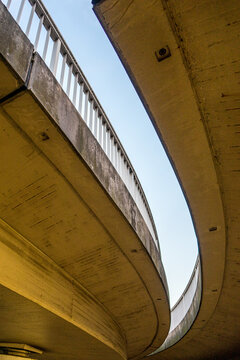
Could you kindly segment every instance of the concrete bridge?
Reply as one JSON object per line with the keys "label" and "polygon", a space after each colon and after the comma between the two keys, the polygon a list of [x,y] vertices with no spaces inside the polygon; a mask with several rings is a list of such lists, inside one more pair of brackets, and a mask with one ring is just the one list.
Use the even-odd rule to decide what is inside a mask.
{"label": "concrete bridge", "polygon": [[[187,331],[178,326],[160,350],[165,350],[154,354],[151,359],[221,359],[240,358],[240,245],[239,240],[240,228],[239,197],[240,193],[239,140],[239,94],[239,76],[240,54],[239,38],[240,28],[240,1],[182,0],[117,1],[113,0],[94,1],[94,10],[117,52],[146,108],[158,134],[163,143],[179,179],[191,212],[198,238],[202,272],[202,297],[199,313],[191,307],[182,325],[190,330],[174,347],[166,348],[174,343],[174,336],[178,334],[176,340]],[[192,317],[197,317],[194,323],[186,321]]]}
{"label": "concrete bridge", "polygon": [[[20,359],[26,356],[42,359],[75,359],[104,360],[140,358],[156,350],[163,342],[167,335],[170,321],[167,284],[161,260],[159,244],[150,209],[136,174],[117,136],[80,68],[43,5],[40,1],[9,1],[4,4],[0,1],[0,104],[0,145],[1,149],[0,202],[0,359]],[[34,23],[34,17],[38,20],[35,41],[31,43],[28,36]],[[24,7],[28,7],[29,13],[24,31],[20,28]],[[44,34],[45,38],[41,53],[41,38]],[[14,19],[11,14],[14,9],[18,10]]]}
{"label": "concrete bridge", "polygon": [[[208,359],[229,359],[240,355],[239,270],[238,172],[237,117],[239,94],[236,77],[239,60],[239,48],[236,41],[239,27],[239,3],[234,1],[219,4],[207,1],[117,1],[113,0],[95,1],[94,10],[122,60],[164,144],[181,184],[192,215],[198,237],[200,253],[187,287],[173,309],[169,310],[167,282],[161,261],[160,246],[149,206],[136,174],[113,128],[70,50],[40,0],[0,1],[0,144],[1,148],[0,205],[0,313],[2,321],[0,328],[0,359],[9,360],[28,356],[40,359]],[[28,7],[28,15],[23,26],[24,10]],[[30,36],[34,23],[36,27],[34,39]]]}

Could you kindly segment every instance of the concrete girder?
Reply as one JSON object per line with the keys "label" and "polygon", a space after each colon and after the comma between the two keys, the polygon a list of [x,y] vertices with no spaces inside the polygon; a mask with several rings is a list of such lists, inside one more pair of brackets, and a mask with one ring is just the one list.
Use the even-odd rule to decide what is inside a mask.
{"label": "concrete girder", "polygon": [[[1,67],[5,73],[0,84],[1,102],[0,122],[1,128],[1,200],[0,215],[2,223],[11,228],[16,235],[16,247],[23,238],[45,257],[89,294],[89,307],[85,313],[90,328],[85,328],[83,315],[78,325],[73,324],[69,294],[69,309],[67,317],[54,309],[58,300],[60,309],[64,304],[61,294],[57,295],[52,308],[48,295],[56,287],[60,285],[63,293],[69,287],[58,279],[55,285],[51,284],[51,276],[34,299],[30,296],[36,284],[31,282],[35,272],[29,277],[27,264],[24,271],[29,280],[13,285],[7,277],[9,265],[12,280],[16,280],[13,275],[16,271],[17,258],[7,262],[1,281],[2,287],[2,297],[8,305],[0,309],[6,318],[8,314],[19,316],[22,322],[29,308],[33,315],[31,324],[25,324],[26,330],[18,334],[20,320],[9,324],[9,333],[4,333],[4,341],[29,343],[23,336],[29,336],[32,325],[36,333],[34,345],[45,349],[44,357],[50,359],[79,358],[78,350],[73,348],[77,338],[82,340],[84,359],[139,357],[154,350],[164,341],[169,327],[169,311],[166,279],[158,250],[142,217],[121,179],[72,104],[52,74],[38,54],[33,54],[31,45],[4,7],[0,4],[1,17],[4,21],[1,30],[4,34],[0,47],[1,59]],[[95,328],[95,335],[91,329],[94,325],[91,319],[92,314],[91,297],[99,304],[99,313],[106,314],[105,323],[102,322],[102,331],[114,331],[107,341],[100,336],[101,330]],[[26,49],[27,66],[20,77],[14,62],[19,58],[17,50],[19,46]],[[5,27],[19,33],[17,43],[13,43],[14,57],[5,51],[8,42],[14,41]],[[39,331],[33,326],[35,319],[39,319],[41,325]],[[47,338],[47,327],[54,329],[54,335]],[[16,87],[7,88],[11,78]],[[45,295],[44,290],[49,285],[50,290]],[[28,288],[27,294],[23,289],[25,284]],[[19,311],[13,304],[19,304]],[[64,352],[64,340],[67,344]],[[38,335],[41,343],[37,344]],[[43,277],[39,276],[40,284]]]}
{"label": "concrete girder", "polygon": [[[239,265],[239,163],[238,159],[239,95],[239,61],[240,57],[239,38],[239,2],[234,0],[226,2],[180,0],[156,1],[105,0],[97,3],[94,10],[116,50],[148,112],[158,134],[163,143],[179,179],[191,212],[199,242],[199,247],[202,263],[203,289],[201,307],[195,323],[185,337],[176,345],[152,358],[171,359],[188,359],[229,358],[239,353],[240,314],[239,309],[239,282],[240,278]],[[168,45],[171,56],[158,63],[155,52]]]}

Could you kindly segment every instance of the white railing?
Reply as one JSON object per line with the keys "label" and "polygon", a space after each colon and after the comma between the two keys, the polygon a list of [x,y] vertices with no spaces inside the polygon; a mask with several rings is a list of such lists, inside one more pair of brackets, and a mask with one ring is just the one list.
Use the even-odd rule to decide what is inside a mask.
{"label": "white railing", "polygon": [[40,55],[48,66],[72,102],[95,137],[110,160],[125,184],[133,198],[144,219],[153,238],[158,248],[159,246],[157,235],[151,212],[142,188],[135,172],[111,124],[89,84],[71,52],[43,4],[40,0],[1,0],[5,5],[32,43],[35,49]]}
{"label": "white railing", "polygon": [[200,260],[197,256],[197,260],[195,265],[190,279],[183,293],[177,302],[173,307],[171,310],[171,323],[169,332],[170,332],[177,327],[186,315],[192,303],[195,293],[197,289],[198,280],[200,273]]}
{"label": "white railing", "polygon": [[180,340],[188,331],[192,325],[197,315],[200,306],[201,298],[202,285],[201,274],[201,266],[200,259],[199,255],[198,255],[192,274],[186,287],[181,296],[175,305],[171,308],[171,322],[169,332],[167,337],[161,347],[154,351],[150,356],[165,350]]}

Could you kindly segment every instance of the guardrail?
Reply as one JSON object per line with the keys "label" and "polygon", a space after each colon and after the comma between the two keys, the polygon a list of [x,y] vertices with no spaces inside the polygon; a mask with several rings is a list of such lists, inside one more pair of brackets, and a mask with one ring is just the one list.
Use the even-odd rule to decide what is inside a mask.
{"label": "guardrail", "polygon": [[190,307],[195,293],[197,288],[198,278],[200,275],[200,261],[199,256],[198,256],[191,276],[187,285],[183,293],[175,305],[172,307],[171,312],[171,319],[170,332],[179,325],[179,324],[183,319],[187,313]]}
{"label": "guardrail", "polygon": [[182,338],[188,331],[192,325],[197,315],[200,306],[201,298],[202,287],[201,274],[201,266],[200,259],[199,255],[198,255],[192,274],[186,287],[184,291],[179,299],[176,304],[172,307],[171,312],[171,320],[170,329],[167,337],[161,347],[148,356],[150,356],[160,352],[172,346]]}
{"label": "guardrail", "polygon": [[159,245],[156,230],[151,212],[141,185],[129,159],[114,130],[107,116],[74,57],[50,16],[48,13],[41,0],[2,0],[11,14],[33,44],[35,49],[43,59],[66,93],[101,146],[122,179],[133,198],[144,219],[153,238],[159,250]]}

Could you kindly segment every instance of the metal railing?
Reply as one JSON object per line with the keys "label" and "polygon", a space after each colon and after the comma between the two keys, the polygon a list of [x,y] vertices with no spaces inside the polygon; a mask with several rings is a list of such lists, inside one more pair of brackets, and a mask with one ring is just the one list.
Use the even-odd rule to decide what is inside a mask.
{"label": "metal railing", "polygon": [[99,143],[106,154],[122,179],[133,198],[144,219],[153,238],[159,249],[159,245],[156,230],[151,212],[141,185],[128,157],[115,132],[108,118],[74,57],[50,16],[43,4],[40,0],[2,0],[11,14],[30,40],[34,46],[35,51],[39,53],[68,96]]}
{"label": "metal railing", "polygon": [[200,260],[198,255],[191,277],[183,293],[175,305],[172,307],[171,312],[171,319],[170,332],[178,326],[183,319],[187,313],[191,305],[197,288],[198,280],[198,279],[200,275]]}
{"label": "metal railing", "polygon": [[173,345],[177,342],[187,333],[194,321],[197,315],[200,306],[201,298],[202,285],[201,274],[201,264],[199,255],[198,254],[194,268],[188,283],[185,289],[176,304],[172,307],[171,312],[171,320],[170,329],[167,337],[161,347],[154,351],[150,356],[160,352],[168,348]]}

